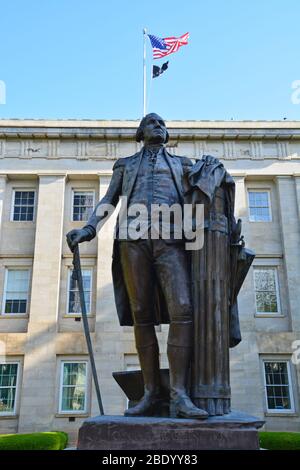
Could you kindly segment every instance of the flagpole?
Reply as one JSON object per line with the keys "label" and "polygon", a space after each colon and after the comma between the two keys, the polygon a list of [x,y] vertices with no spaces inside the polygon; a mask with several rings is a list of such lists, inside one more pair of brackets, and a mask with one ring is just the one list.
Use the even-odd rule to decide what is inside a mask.
{"label": "flagpole", "polygon": [[144,43],[143,60],[143,118],[146,114],[146,47],[147,31],[145,27],[143,30]]}

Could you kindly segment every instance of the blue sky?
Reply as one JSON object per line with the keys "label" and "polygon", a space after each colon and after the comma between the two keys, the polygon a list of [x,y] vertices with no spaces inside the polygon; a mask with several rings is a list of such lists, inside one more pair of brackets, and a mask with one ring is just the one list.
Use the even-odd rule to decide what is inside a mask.
{"label": "blue sky", "polygon": [[[169,68],[163,75],[151,81],[148,110],[158,112],[166,119],[292,119],[300,119],[300,104],[293,104],[291,100],[293,82],[300,79],[300,4],[299,0],[171,0],[149,2],[143,0],[0,0],[0,79],[6,84],[6,104],[0,104],[0,117],[33,118],[140,119],[142,112],[142,82],[143,28],[160,37],[179,36],[189,31],[190,42],[176,53],[169,56]],[[152,65],[151,48],[149,43],[147,47],[149,74]],[[156,65],[162,64],[165,60],[155,60]]]}

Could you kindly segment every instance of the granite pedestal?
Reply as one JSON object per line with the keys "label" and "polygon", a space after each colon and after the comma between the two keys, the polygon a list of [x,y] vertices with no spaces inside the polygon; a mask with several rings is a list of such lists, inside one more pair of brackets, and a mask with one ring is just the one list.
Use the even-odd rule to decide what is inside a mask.
{"label": "granite pedestal", "polygon": [[79,431],[77,450],[227,450],[258,450],[259,446],[257,429],[264,425],[264,421],[244,413],[235,411],[223,416],[214,416],[204,420],[178,419],[155,417],[141,417],[135,418],[119,416],[100,416],[88,419],[84,422]]}

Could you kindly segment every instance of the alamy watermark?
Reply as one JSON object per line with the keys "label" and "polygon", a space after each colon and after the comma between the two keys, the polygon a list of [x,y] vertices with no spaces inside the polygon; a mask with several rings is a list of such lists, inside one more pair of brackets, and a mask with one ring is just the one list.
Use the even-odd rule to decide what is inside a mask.
{"label": "alamy watermark", "polygon": [[5,363],[6,361],[6,346],[5,342],[0,340],[0,363]]}
{"label": "alamy watermark", "polygon": [[291,96],[291,100],[293,104],[297,105],[300,104],[300,80],[294,80],[292,83],[291,88],[294,90]]}
{"label": "alamy watermark", "polygon": [[[182,206],[176,202],[170,206],[166,203],[149,205],[136,203],[128,205],[128,196],[122,196],[120,210],[118,216],[117,231],[115,231],[114,237],[120,240],[156,239],[173,240],[184,240],[186,250],[199,250],[203,247],[204,241],[204,204],[185,204]],[[101,203],[97,208],[95,214],[97,221],[97,232],[99,231],[115,210],[115,205]]]}
{"label": "alamy watermark", "polygon": [[0,80],[0,105],[5,105],[6,103],[6,85],[4,81],[2,80]]}
{"label": "alamy watermark", "polygon": [[291,346],[294,351],[292,355],[292,360],[293,364],[298,365],[300,364],[300,340],[297,340],[293,341]]}

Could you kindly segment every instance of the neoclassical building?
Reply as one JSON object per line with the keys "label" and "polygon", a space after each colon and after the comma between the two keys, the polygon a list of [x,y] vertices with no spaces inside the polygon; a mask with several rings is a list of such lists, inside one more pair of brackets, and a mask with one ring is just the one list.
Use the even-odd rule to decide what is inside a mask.
{"label": "neoclassical building", "polygon": [[[85,418],[98,413],[82,323],[78,309],[77,292],[71,277],[72,257],[64,236],[69,230],[83,226],[94,205],[105,193],[111,177],[113,164],[117,158],[131,155],[141,148],[134,140],[138,121],[42,120],[0,120],[0,420],[0,433],[64,430],[75,440],[79,426]],[[242,219],[246,242],[257,254],[239,297],[240,319],[243,341],[231,351],[231,380],[233,407],[264,418],[268,430],[299,430],[300,352],[300,292],[300,122],[278,121],[169,121],[167,125],[170,133],[169,152],[195,158],[208,154],[219,157],[236,181],[236,216]],[[119,326],[114,303],[111,274],[114,215],[94,240],[81,246],[82,266],[90,327],[104,406],[106,414],[122,414],[127,399],[112,377],[112,372],[138,368],[132,328]],[[162,367],[167,367],[166,348],[167,326],[158,327]]]}

